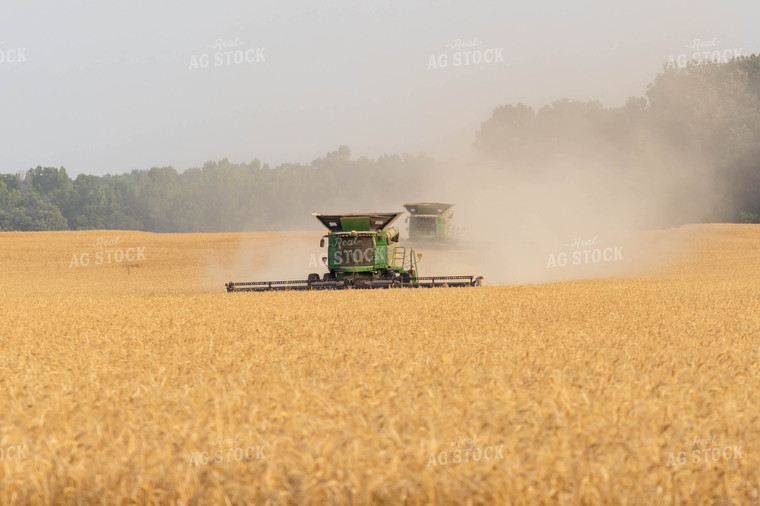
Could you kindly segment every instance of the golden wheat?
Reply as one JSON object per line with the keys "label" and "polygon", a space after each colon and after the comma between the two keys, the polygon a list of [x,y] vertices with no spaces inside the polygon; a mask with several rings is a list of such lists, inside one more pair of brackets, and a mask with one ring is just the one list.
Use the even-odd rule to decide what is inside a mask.
{"label": "golden wheat", "polygon": [[[275,240],[318,240],[319,234],[154,234],[127,232],[0,233],[0,364],[3,396],[0,400],[0,502],[7,504],[365,504],[376,503],[443,504],[760,503],[760,248],[760,226],[711,225],[659,232],[662,237],[680,236],[683,255],[674,264],[645,276],[532,285],[457,289],[225,294],[224,281],[252,279],[282,258],[267,257],[266,246]],[[97,250],[145,248],[118,262],[94,264]],[[89,265],[81,266],[82,253],[89,253]]]}

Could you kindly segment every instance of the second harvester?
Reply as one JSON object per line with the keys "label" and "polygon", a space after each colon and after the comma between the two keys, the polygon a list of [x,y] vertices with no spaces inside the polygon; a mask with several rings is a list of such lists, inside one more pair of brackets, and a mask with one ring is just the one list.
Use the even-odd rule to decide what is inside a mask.
{"label": "second harvester", "polygon": [[409,225],[409,239],[416,244],[428,246],[444,246],[458,242],[457,231],[452,223],[453,213],[452,208],[454,204],[424,202],[426,203],[405,203],[404,206],[411,215],[407,218]]}

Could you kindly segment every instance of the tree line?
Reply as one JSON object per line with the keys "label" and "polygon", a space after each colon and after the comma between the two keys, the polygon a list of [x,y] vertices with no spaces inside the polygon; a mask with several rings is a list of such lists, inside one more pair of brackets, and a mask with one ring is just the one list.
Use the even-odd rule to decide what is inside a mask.
{"label": "tree line", "polygon": [[423,155],[400,155],[351,159],[349,147],[343,147],[307,164],[285,164],[272,168],[255,160],[250,163],[235,164],[226,159],[179,172],[172,167],[155,167],[148,170],[134,170],[128,174],[99,176],[81,174],[72,180],[64,168],[37,167],[22,174],[0,175],[0,230],[11,231],[114,229],[160,232],[220,232],[250,230],[284,230],[314,225],[310,213],[316,210],[339,212],[346,208],[376,206],[386,201],[388,181],[406,181],[413,187],[430,168],[433,161]]}

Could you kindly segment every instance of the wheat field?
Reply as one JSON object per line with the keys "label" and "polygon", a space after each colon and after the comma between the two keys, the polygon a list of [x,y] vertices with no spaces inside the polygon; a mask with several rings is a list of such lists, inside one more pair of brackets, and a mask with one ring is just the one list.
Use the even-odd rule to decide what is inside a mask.
{"label": "wheat field", "polygon": [[226,294],[223,282],[253,280],[285,270],[308,273],[310,258],[267,254],[269,244],[318,243],[320,232],[237,234],[158,234],[105,231],[0,234],[0,503],[14,504],[760,504],[760,225],[702,225],[657,232],[658,238],[678,238],[673,256],[634,275],[539,284],[453,289]]}

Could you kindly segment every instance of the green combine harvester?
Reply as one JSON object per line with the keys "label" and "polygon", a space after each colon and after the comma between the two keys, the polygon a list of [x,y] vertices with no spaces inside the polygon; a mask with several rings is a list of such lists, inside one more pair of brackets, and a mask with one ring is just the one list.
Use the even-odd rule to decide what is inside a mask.
{"label": "green combine harvester", "polygon": [[458,241],[456,231],[452,223],[453,213],[452,208],[455,204],[435,203],[407,203],[403,205],[411,215],[407,219],[409,226],[409,240],[419,244],[432,245],[444,245]]}
{"label": "green combine harvester", "polygon": [[321,277],[316,273],[309,274],[307,280],[277,281],[232,282],[226,284],[227,292],[239,292],[285,290],[373,289],[378,288],[456,287],[481,286],[482,276],[439,276],[423,277],[418,275],[417,263],[421,256],[399,244],[399,231],[390,225],[404,213],[391,213],[326,215],[313,214],[329,231],[321,240],[320,246],[324,247],[326,238],[328,247],[326,262],[329,271]]}

